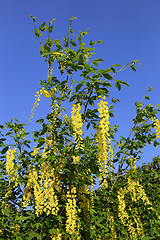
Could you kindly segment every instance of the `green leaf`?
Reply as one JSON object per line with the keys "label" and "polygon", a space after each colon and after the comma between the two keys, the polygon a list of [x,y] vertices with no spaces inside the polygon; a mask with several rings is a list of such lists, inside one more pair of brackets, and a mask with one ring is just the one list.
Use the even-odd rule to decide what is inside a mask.
{"label": "green leaf", "polygon": [[145,99],[150,100],[150,97],[149,96],[145,96]]}
{"label": "green leaf", "polygon": [[56,18],[52,19],[50,22],[49,20],[49,24],[52,24],[54,20],[55,22]]}
{"label": "green leaf", "polygon": [[69,102],[73,102],[77,96],[75,95],[73,95],[69,100]]}
{"label": "green leaf", "polygon": [[99,58],[97,59],[95,59],[94,62],[93,60],[91,64],[92,64],[98,67],[98,63],[102,62],[100,61],[105,61],[103,59]]}
{"label": "green leaf", "polygon": [[149,236],[145,236],[141,239],[144,240],[151,240],[153,238]]}
{"label": "green leaf", "polygon": [[116,88],[120,91],[121,90],[121,86],[119,82],[116,82],[115,84]]}
{"label": "green leaf", "polygon": [[89,64],[85,64],[84,66],[84,70],[85,69],[89,72],[91,68]]}
{"label": "green leaf", "polygon": [[92,39],[89,43],[90,46],[92,46],[96,44],[96,41],[93,42]]}
{"label": "green leaf", "polygon": [[118,79],[115,81],[124,85],[129,86],[126,82]]}
{"label": "green leaf", "polygon": [[38,239],[42,239],[40,235],[39,234],[35,232],[31,232],[28,238],[26,239],[30,240],[34,238],[35,237]]}
{"label": "green leaf", "polygon": [[136,72],[136,69],[137,67],[131,64],[130,65],[131,69]]}
{"label": "green leaf", "polygon": [[45,31],[45,27],[44,27],[46,23],[47,22],[44,22],[40,25],[39,30],[41,31]]}
{"label": "green leaf", "polygon": [[31,17],[34,22],[36,22],[36,18],[38,17],[33,17],[32,14],[28,16]]}
{"label": "green leaf", "polygon": [[57,234],[59,232],[54,228],[50,229],[49,228],[49,233],[52,234]]}
{"label": "green leaf", "polygon": [[138,63],[140,64],[138,59],[135,60],[131,63],[135,63],[133,64]]}
{"label": "green leaf", "polygon": [[122,65],[118,64],[113,64],[115,65],[111,65],[111,69],[113,67],[118,67]]}
{"label": "green leaf", "polygon": [[114,117],[113,111],[109,111],[109,115],[110,117]]}
{"label": "green leaf", "polygon": [[2,154],[6,153],[9,148],[7,145],[4,149],[3,147],[3,150],[1,152]]}
{"label": "green leaf", "polygon": [[83,86],[82,84],[78,84],[75,89],[77,93],[77,91]]}
{"label": "green leaf", "polygon": [[22,240],[25,239],[19,236],[16,236],[16,240]]}
{"label": "green leaf", "polygon": [[41,32],[40,34],[38,27],[36,30],[35,28],[35,35],[38,37],[42,36]]}
{"label": "green leaf", "polygon": [[73,33],[73,29],[69,27],[69,32]]}
{"label": "green leaf", "polygon": [[111,80],[113,80],[113,77],[109,74],[110,70],[111,69],[106,69],[104,70],[99,70],[98,72],[103,75],[106,79]]}
{"label": "green leaf", "polygon": [[90,127],[90,121],[87,125],[87,131]]}

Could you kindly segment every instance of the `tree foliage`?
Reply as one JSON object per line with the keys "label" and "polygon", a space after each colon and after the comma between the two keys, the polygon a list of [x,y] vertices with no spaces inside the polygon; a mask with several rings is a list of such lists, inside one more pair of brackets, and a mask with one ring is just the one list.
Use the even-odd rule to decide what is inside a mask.
{"label": "tree foliage", "polygon": [[[0,146],[1,150],[0,177],[1,181],[0,190],[0,235],[1,239],[14,239],[18,240],[25,239],[86,239],[157,239],[159,235],[159,197],[157,192],[159,175],[159,167],[157,172],[144,166],[140,169],[134,164],[141,159],[143,148],[152,143],[156,148],[159,144],[160,134],[160,126],[158,118],[159,105],[153,105],[144,103],[149,99],[147,93],[141,103],[135,102],[136,113],[130,135],[126,138],[122,137],[116,141],[116,134],[119,125],[111,125],[110,118],[114,117],[113,110],[118,99],[111,98],[109,89],[114,86],[120,91],[122,85],[129,86],[125,81],[116,79],[117,74],[128,67],[136,71],[138,60],[133,61],[123,66],[116,64],[101,70],[100,65],[103,59],[93,57],[96,45],[103,41],[90,41],[87,45],[83,40],[88,30],[74,34],[71,22],[76,19],[71,17],[67,36],[61,41],[57,39],[52,40],[53,25],[54,19],[48,23],[44,22],[37,28],[36,23],[36,18],[31,15],[34,23],[34,31],[40,45],[39,53],[48,65],[48,78],[40,81],[40,89],[35,96],[35,102],[31,114],[30,121],[31,121],[42,97],[48,98],[51,109],[50,113],[36,121],[41,127],[40,131],[33,131],[33,146],[25,129],[25,125],[14,119],[0,126],[1,130]],[[61,77],[56,77],[53,72],[54,66],[58,66]],[[100,187],[94,191],[97,179]],[[146,180],[146,172],[152,179]],[[155,193],[157,198],[152,198]]]}

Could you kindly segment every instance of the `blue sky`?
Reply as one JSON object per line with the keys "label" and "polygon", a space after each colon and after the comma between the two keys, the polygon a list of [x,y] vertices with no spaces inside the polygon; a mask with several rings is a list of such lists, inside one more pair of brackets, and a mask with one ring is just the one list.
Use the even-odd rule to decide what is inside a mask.
{"label": "blue sky", "polygon": [[[43,0],[30,0],[26,1],[16,0],[6,0],[1,2],[0,15],[1,28],[0,49],[0,64],[1,68],[0,75],[1,90],[0,99],[0,125],[8,121],[15,117],[24,123],[29,123],[28,130],[35,130],[35,120],[49,111],[49,106],[46,99],[42,99],[39,108],[36,110],[33,122],[28,122],[34,102],[34,96],[39,87],[39,83],[40,79],[46,79],[47,75],[47,65],[43,60],[39,54],[39,45],[34,35],[32,19],[28,16],[31,15],[38,17],[38,23],[56,18],[54,25],[54,38],[63,40],[63,36],[67,33],[67,29],[70,17],[76,16],[78,20],[73,23],[73,28],[77,31],[90,28],[86,39],[98,40],[102,40],[103,44],[99,45],[96,49],[96,53],[95,57],[104,59],[103,67],[106,68],[113,64],[119,64],[123,65],[138,58],[140,62],[139,68],[136,73],[130,70],[126,70],[116,77],[129,83],[129,87],[124,86],[120,92],[114,88],[112,91],[112,97],[119,98],[121,102],[115,107],[115,118],[110,122],[119,125],[120,135],[127,137],[132,126],[132,120],[135,116],[135,110],[134,101],[141,101],[148,88],[152,86],[153,90],[150,95],[152,104],[160,103],[160,49],[159,45],[160,41],[160,16],[159,12],[160,6],[160,0],[138,0],[132,1],[122,0],[76,1],[71,0],[65,1]],[[146,149],[143,161],[148,162],[159,153],[159,149],[155,149],[151,147]]]}

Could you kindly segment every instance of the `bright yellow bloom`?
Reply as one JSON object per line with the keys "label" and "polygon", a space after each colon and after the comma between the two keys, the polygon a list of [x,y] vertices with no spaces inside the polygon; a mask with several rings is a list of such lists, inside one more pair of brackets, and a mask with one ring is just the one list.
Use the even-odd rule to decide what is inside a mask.
{"label": "bright yellow bloom", "polygon": [[[127,181],[128,179],[127,187],[123,189],[121,188],[118,192],[118,196],[117,196],[119,204],[118,207],[118,211],[119,209],[118,215],[123,225],[128,227],[128,230],[130,234],[130,239],[134,239],[137,235],[142,237],[144,235],[141,220],[137,210],[135,207],[130,208],[129,210],[134,213],[133,219],[130,219],[130,218],[126,210],[125,198],[125,194],[130,193],[131,198],[132,202],[137,202],[141,198],[145,206],[146,205],[151,205],[151,204],[148,199],[143,188],[139,183],[138,181],[134,181],[131,177],[128,177]],[[134,227],[133,227],[134,221],[137,226],[136,230]],[[151,209],[152,209],[152,207],[148,208]]]}
{"label": "bright yellow bloom", "polygon": [[32,158],[33,157],[40,153],[40,148],[36,148],[34,145],[33,149],[34,148],[33,152],[31,154]]}
{"label": "bright yellow bloom", "polygon": [[67,219],[66,222],[66,232],[71,235],[76,233],[77,231],[77,218],[76,201],[76,188],[72,186],[71,191],[70,190],[68,186],[67,187],[67,195],[66,212]]}
{"label": "bright yellow bloom", "polygon": [[[83,125],[82,116],[80,112],[81,108],[81,105],[80,104],[74,105],[76,104],[72,104],[72,109],[71,116],[73,127],[74,132],[73,135],[74,138],[78,143],[76,147],[77,148],[81,147],[82,148],[81,144],[80,143],[81,139],[82,141],[83,129],[82,131]],[[74,155],[73,158],[74,162],[79,162],[79,156],[75,157]]]}
{"label": "bright yellow bloom", "polygon": [[[142,199],[145,205],[151,205],[147,196],[144,189],[143,188],[139,183],[139,181],[132,181],[134,180],[129,177],[128,178],[128,183],[127,188],[131,195],[132,201],[138,202],[137,201],[137,200]],[[152,207],[149,208],[152,209]]]}
{"label": "bright yellow bloom", "polygon": [[79,104],[75,105],[74,103],[72,106],[72,109],[71,116],[74,132],[74,134],[73,135],[75,140],[77,140],[77,134],[80,140],[81,139],[83,138],[81,137],[83,134],[82,128],[83,126],[82,116],[80,112],[81,108],[81,105]]}
{"label": "bright yellow bloom", "polygon": [[108,102],[106,102],[102,100],[101,100],[99,104],[98,102],[98,108],[99,106],[98,110],[100,114],[99,117],[101,118],[100,123],[100,128],[104,136],[108,138],[110,137],[109,132],[109,110],[107,104],[108,106]]}
{"label": "bright yellow bloom", "polygon": [[58,233],[54,234],[51,236],[51,240],[61,240],[62,239],[62,235],[59,230],[60,229],[56,229]]}
{"label": "bright yellow bloom", "polygon": [[46,212],[47,215],[52,214],[57,215],[58,211],[59,211],[58,204],[58,199],[56,195],[55,196],[55,192],[54,187],[57,191],[59,183],[59,182],[57,178],[54,174],[54,169],[50,169],[50,165],[49,162],[45,162],[41,165],[41,169],[37,172],[35,168],[31,171],[31,169],[29,173],[27,185],[24,191],[23,200],[23,205],[24,207],[28,205],[30,200],[31,192],[30,192],[32,187],[34,189],[35,205],[36,212],[35,213],[37,216],[43,212]]}
{"label": "bright yellow bloom", "polygon": [[14,168],[14,162],[13,161],[15,157],[16,149],[15,147],[13,150],[11,149],[8,150],[6,156],[6,170],[9,175]]}
{"label": "bright yellow bloom", "polygon": [[122,187],[118,192],[118,196],[117,196],[119,204],[118,207],[118,211],[119,209],[118,215],[123,225],[128,227],[128,230],[130,234],[130,239],[134,239],[132,238],[136,237],[136,235],[134,227],[132,225],[134,224],[130,221],[128,213],[126,211],[125,197],[126,192],[127,192],[126,188],[122,189]]}
{"label": "bright yellow bloom", "polygon": [[160,139],[160,124],[159,119],[155,119],[154,124],[154,130],[155,128],[157,138]]}
{"label": "bright yellow bloom", "polygon": [[[112,240],[118,239],[117,238],[117,234],[116,233],[115,226],[114,225],[110,225],[109,223],[110,232],[111,230]],[[114,219],[113,215],[108,211],[110,210],[107,210],[107,217],[110,223],[114,223]]]}
{"label": "bright yellow bloom", "polygon": [[46,98],[50,98],[52,96],[51,93],[49,93],[43,86],[41,90],[40,91],[40,93]]}
{"label": "bright yellow bloom", "polygon": [[99,151],[99,155],[98,159],[100,171],[99,181],[104,178],[105,180],[109,167],[113,167],[112,163],[113,155],[113,150],[111,147],[111,143],[109,131],[109,114],[108,103],[104,101],[105,99],[105,97],[104,96],[100,102],[99,101],[98,108],[99,106],[98,111],[101,114],[99,115],[100,119],[99,123],[100,125],[100,129],[96,131],[95,135],[95,139],[98,144],[97,146]]}
{"label": "bright yellow bloom", "polygon": [[40,93],[41,92],[37,91],[35,97],[35,102],[33,107],[31,111],[31,115],[29,121],[31,121],[34,115],[34,113],[39,104],[40,100]]}

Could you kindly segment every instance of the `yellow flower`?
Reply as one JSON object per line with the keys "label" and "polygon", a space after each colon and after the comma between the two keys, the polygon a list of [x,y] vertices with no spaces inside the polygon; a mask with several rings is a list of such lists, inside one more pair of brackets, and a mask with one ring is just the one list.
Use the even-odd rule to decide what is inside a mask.
{"label": "yellow flower", "polygon": [[73,135],[76,141],[77,137],[77,134],[79,138],[82,139],[81,136],[83,135],[83,131],[82,130],[83,124],[82,117],[80,111],[81,109],[81,105],[79,104],[76,105],[74,104],[73,103],[72,108],[71,117],[74,130],[74,134]]}
{"label": "yellow flower", "polygon": [[43,86],[42,89],[41,88],[40,92],[45,98],[47,98],[51,97],[51,95]]}
{"label": "yellow flower", "polygon": [[77,218],[76,201],[76,188],[72,186],[71,191],[70,190],[68,186],[67,187],[67,195],[66,212],[67,219],[66,222],[66,232],[70,234],[72,234],[76,233],[77,229],[78,225],[77,227]]}
{"label": "yellow flower", "polygon": [[40,150],[40,148],[36,148],[34,145],[33,149],[34,148],[33,152],[31,154],[32,157],[37,156],[35,155],[39,154]]}
{"label": "yellow flower", "polygon": [[[117,239],[117,234],[116,233],[115,226],[114,225],[110,225],[109,223],[109,227],[111,231],[112,239],[113,240],[113,239]],[[107,217],[110,223],[114,223],[114,219],[113,215],[108,211],[110,210],[107,210]]]}
{"label": "yellow flower", "polygon": [[160,139],[160,124],[159,119],[155,119],[154,122],[154,130],[155,128],[157,138]]}
{"label": "yellow flower", "polygon": [[37,91],[35,97],[35,102],[33,107],[31,111],[31,115],[29,121],[31,121],[34,115],[35,110],[38,106],[40,101],[40,93],[41,92]]}
{"label": "yellow flower", "polygon": [[[109,114],[108,103],[104,101],[106,97],[102,97],[102,99],[99,103],[98,106],[98,110],[100,119],[99,123],[100,125],[100,129],[96,131],[95,135],[95,139],[98,144],[97,146],[99,150],[99,155],[98,159],[100,170],[100,172],[99,181],[104,178],[105,179],[108,171],[107,167],[112,167],[113,151],[113,150],[111,147],[111,143],[109,131]],[[104,183],[105,185],[105,182]]]}
{"label": "yellow flower", "polygon": [[[76,147],[77,148],[81,147],[82,148],[80,141],[82,140],[83,130],[82,131],[83,125],[82,116],[80,112],[81,108],[81,105],[80,104],[74,105],[76,104],[72,104],[72,109],[71,116],[73,127],[74,132],[73,135],[74,138],[78,143]],[[74,155],[73,158],[74,162],[79,162],[79,156],[75,157]]]}
{"label": "yellow flower", "polygon": [[6,170],[9,175],[14,168],[14,162],[13,161],[15,157],[16,148],[12,149],[14,150],[9,149],[7,152],[6,157]]}

